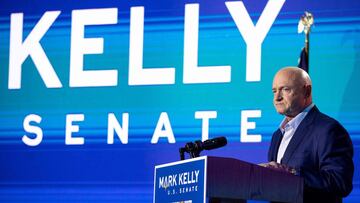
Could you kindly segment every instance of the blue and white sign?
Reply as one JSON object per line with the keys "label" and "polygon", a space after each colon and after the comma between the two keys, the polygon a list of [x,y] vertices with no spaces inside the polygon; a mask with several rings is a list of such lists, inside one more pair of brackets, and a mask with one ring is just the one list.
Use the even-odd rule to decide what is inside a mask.
{"label": "blue and white sign", "polygon": [[190,203],[194,202],[198,203],[206,201],[206,172],[207,156],[197,158],[183,161],[174,162],[167,164],[159,165],[155,167],[154,188],[154,196],[153,201],[154,203],[171,202],[175,203],[180,202]]}

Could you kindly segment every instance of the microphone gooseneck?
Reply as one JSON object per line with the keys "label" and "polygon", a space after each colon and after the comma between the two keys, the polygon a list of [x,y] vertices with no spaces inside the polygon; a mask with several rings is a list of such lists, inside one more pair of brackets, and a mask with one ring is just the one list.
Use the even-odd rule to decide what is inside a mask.
{"label": "microphone gooseneck", "polygon": [[185,159],[185,155],[184,154],[185,152],[189,153],[191,158],[199,157],[200,156],[200,152],[204,150],[210,150],[222,147],[226,145],[227,143],[227,139],[224,137],[219,137],[215,138],[206,140],[203,142],[199,140],[198,140],[194,142],[190,142],[186,143],[185,147],[183,147],[179,149],[180,155],[180,159],[183,160]]}

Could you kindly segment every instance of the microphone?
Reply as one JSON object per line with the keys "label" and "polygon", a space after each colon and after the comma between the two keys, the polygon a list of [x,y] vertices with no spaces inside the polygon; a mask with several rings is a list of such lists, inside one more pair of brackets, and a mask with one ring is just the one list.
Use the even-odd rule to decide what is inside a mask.
{"label": "microphone", "polygon": [[216,137],[218,138],[209,139],[203,142],[199,140],[192,142],[186,143],[185,147],[179,149],[180,153],[180,159],[183,160],[184,160],[184,152],[186,152],[190,154],[191,158],[199,157],[200,156],[200,152],[204,150],[210,150],[222,147],[226,145],[227,143],[227,139],[224,137]]}
{"label": "microphone", "polygon": [[203,142],[199,141],[196,141],[195,143],[200,151],[205,150],[210,150],[222,147],[226,145],[227,143],[227,139],[224,137],[216,137],[218,138],[209,139]]}

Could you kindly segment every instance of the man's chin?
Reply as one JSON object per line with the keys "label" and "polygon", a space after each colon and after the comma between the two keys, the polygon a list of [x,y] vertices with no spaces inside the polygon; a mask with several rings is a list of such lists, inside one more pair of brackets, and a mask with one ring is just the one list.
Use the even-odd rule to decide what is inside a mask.
{"label": "man's chin", "polygon": [[286,114],[284,113],[286,112],[282,109],[276,109],[277,113],[281,114],[282,115]]}

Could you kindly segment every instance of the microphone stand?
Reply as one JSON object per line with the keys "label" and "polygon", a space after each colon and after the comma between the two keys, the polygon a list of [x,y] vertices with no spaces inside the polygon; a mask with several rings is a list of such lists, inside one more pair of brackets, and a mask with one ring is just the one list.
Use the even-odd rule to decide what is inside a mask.
{"label": "microphone stand", "polygon": [[185,160],[185,154],[184,156],[185,150],[185,149],[186,148],[183,147],[179,148],[180,158],[180,160]]}
{"label": "microphone stand", "polygon": [[193,142],[195,143],[190,142],[185,145],[185,147],[183,147],[179,148],[180,158],[180,160],[185,160],[185,156],[184,154],[185,152],[189,153],[189,154],[191,158],[195,158],[200,156],[200,152],[202,151],[201,145],[201,141],[199,140],[197,141]]}

